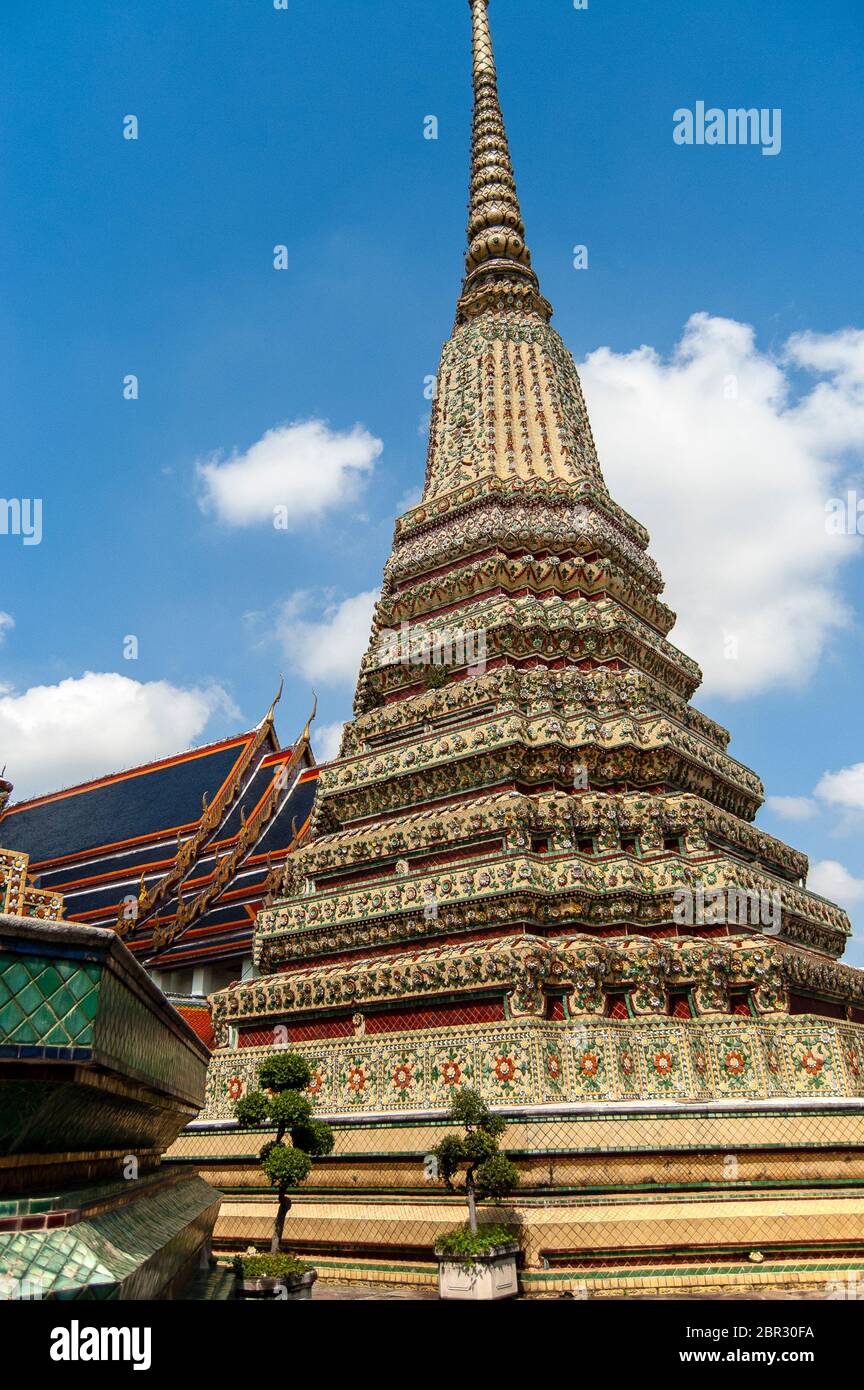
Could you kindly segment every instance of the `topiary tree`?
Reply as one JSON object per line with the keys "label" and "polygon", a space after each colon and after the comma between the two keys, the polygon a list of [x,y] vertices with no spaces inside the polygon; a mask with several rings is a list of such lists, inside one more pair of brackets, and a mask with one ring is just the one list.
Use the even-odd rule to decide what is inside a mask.
{"label": "topiary tree", "polygon": [[[270,1250],[272,1255],[279,1254],[287,1212],[291,1205],[289,1190],[300,1186],[311,1170],[313,1158],[327,1155],[333,1150],[334,1136],[329,1124],[313,1119],[311,1102],[305,1093],[312,1079],[311,1067],[299,1054],[277,1053],[263,1062],[258,1071],[259,1090],[250,1092],[235,1103],[234,1114],[241,1127],[257,1127],[269,1122],[276,1128],[276,1137],[261,1148],[260,1157],[263,1170],[272,1186],[277,1188],[278,1199]],[[283,1140],[290,1137],[290,1148]]]}
{"label": "topiary tree", "polygon": [[477,1235],[476,1196],[502,1198],[519,1185],[519,1173],[515,1166],[498,1148],[498,1141],[506,1128],[504,1119],[493,1114],[479,1093],[471,1088],[461,1088],[456,1094],[449,1112],[449,1118],[464,1128],[464,1135],[447,1134],[432,1151],[437,1159],[439,1173],[449,1192],[458,1191],[453,1181],[461,1168],[465,1168],[464,1190],[467,1196],[470,1232]]}

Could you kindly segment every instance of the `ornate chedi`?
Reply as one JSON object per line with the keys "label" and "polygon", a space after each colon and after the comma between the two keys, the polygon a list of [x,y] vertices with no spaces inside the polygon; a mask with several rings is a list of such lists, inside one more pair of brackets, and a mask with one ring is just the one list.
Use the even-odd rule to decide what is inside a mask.
{"label": "ornate chedi", "polygon": [[[674,622],[644,529],[611,499],[602,476],[575,363],[555,331],[528,252],[499,101],[486,0],[472,0],[475,101],[467,268],[454,329],[440,360],[423,499],[399,521],[339,758],[323,771],[309,840],[286,864],[281,890],[259,915],[255,951],[262,977],[212,997],[219,1050],[210,1066],[208,1116],[225,1120],[275,1037],[314,1059],[317,1102],[330,1117],[440,1114],[456,1084],[471,1083],[497,1105],[529,1108],[581,1102],[829,1100],[864,1096],[864,975],[837,963],[850,931],[844,912],[806,889],[807,859],[752,824],[764,794],[758,777],[728,754],[729,733],[689,704],[700,682],[699,668],[668,640]],[[833,1138],[864,1152],[859,1109],[853,1121]],[[700,1141],[708,1148],[733,1142],[702,1124]]]}

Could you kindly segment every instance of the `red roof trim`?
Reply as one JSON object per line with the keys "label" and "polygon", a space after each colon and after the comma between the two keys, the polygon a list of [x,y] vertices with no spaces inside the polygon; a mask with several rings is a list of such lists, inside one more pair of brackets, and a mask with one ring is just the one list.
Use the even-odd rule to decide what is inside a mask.
{"label": "red roof trim", "polygon": [[261,767],[265,767],[275,765],[276,763],[289,760],[294,751],[293,746],[287,746],[268,755],[262,760]]}

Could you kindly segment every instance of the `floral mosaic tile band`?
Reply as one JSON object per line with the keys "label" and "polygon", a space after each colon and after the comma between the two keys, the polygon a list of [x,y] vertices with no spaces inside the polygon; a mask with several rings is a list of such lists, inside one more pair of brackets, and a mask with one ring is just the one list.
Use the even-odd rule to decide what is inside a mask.
{"label": "floral mosaic tile band", "polygon": [[[736,1019],[706,1022],[607,1020],[589,1024],[546,1023],[488,1024],[376,1038],[362,1037],[290,1045],[314,1063],[312,1091],[321,1113],[382,1113],[447,1108],[457,1086],[474,1085],[492,1104],[522,1106],[562,1103],[652,1100],[685,1101],[819,1097],[825,1098],[864,1097],[864,1025],[802,1016],[775,1021]],[[257,1068],[272,1048],[243,1048],[215,1052],[211,1063],[203,1121],[232,1118],[234,1102],[256,1084]]]}

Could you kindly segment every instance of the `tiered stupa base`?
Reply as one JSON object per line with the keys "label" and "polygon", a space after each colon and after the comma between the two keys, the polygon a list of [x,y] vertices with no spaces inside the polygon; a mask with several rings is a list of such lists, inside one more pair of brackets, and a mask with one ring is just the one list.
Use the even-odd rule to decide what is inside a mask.
{"label": "tiered stupa base", "polygon": [[[687,1102],[662,1100],[526,1108],[509,1113],[505,1143],[523,1178],[518,1198],[481,1208],[481,1220],[519,1225],[524,1254],[522,1289],[529,1297],[568,1292],[578,1297],[695,1295],[738,1296],[752,1291],[831,1294],[855,1284],[864,1265],[864,1099],[794,1099]],[[321,1276],[339,1281],[433,1284],[437,1276],[432,1251],[436,1239],[465,1220],[465,1205],[426,1177],[426,1155],[449,1127],[444,1117],[426,1113],[335,1118],[336,1148],[333,1157],[315,1164],[314,1184],[296,1196],[285,1230],[286,1247],[313,1258]],[[214,1237],[214,1249],[226,1253],[268,1243],[274,1202],[261,1185],[255,1152],[266,1137],[202,1123],[180,1136],[168,1159],[193,1166],[225,1195]]]}
{"label": "tiered stupa base", "polygon": [[[315,1065],[318,1109],[335,1126],[337,1147],[294,1201],[285,1232],[286,1247],[314,1258],[322,1278],[429,1285],[435,1282],[434,1241],[465,1220],[464,1202],[436,1182],[427,1157],[447,1128],[447,1091],[468,1077],[509,1119],[503,1145],[520,1168],[521,1186],[513,1200],[481,1208],[481,1219],[518,1225],[524,1252],[522,1292],[539,1296],[566,1292],[578,1297],[695,1295],[738,1296],[749,1292],[832,1293],[856,1282],[864,1256],[864,1025],[804,1015],[768,1021],[741,1017],[706,1020],[598,1020],[591,1025],[535,1020],[291,1044]],[[256,1154],[267,1133],[248,1135],[227,1124],[232,1094],[250,1085],[269,1047],[241,1047],[217,1051],[211,1064],[208,1108],[171,1148],[168,1161],[191,1167],[226,1194],[214,1236],[215,1249],[226,1253],[268,1243],[274,1203],[261,1182]]]}

